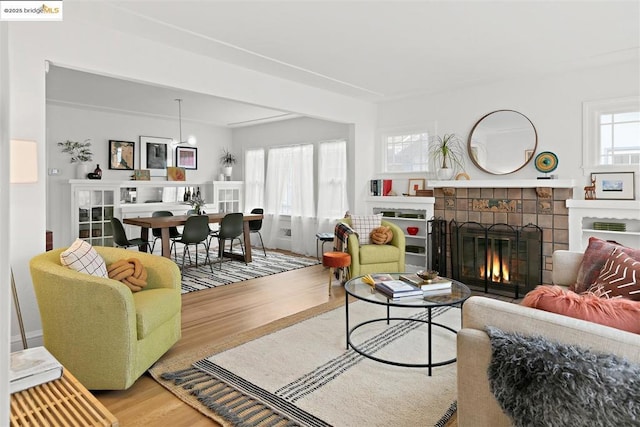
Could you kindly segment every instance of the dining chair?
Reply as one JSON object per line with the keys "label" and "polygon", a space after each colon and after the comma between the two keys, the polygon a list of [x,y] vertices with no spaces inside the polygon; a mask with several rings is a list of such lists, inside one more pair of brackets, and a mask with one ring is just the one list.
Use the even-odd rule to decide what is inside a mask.
{"label": "dining chair", "polygon": [[[184,245],[182,259],[181,269],[184,269],[185,256],[188,255],[190,263],[192,263],[190,253],[189,246],[195,245],[196,249],[195,255],[196,257],[196,267],[198,266],[197,253],[199,243],[204,246],[206,256],[205,263],[210,261],[209,254],[209,244],[208,240],[209,234],[209,217],[206,215],[192,215],[187,218],[180,238],[175,240],[176,243],[180,243]],[[210,264],[211,270],[213,274],[213,267]]]}
{"label": "dining chair", "polygon": [[[251,234],[257,233],[260,239],[265,258],[267,256],[263,240],[260,232],[261,230],[263,219],[253,220],[248,221],[249,229]],[[251,214],[263,214],[265,209],[261,208],[255,208],[251,210]]]}
{"label": "dining chair", "polygon": [[243,213],[228,213],[221,219],[219,230],[210,236],[209,243],[215,236],[218,240],[218,250],[219,266],[221,270],[224,253],[224,246],[226,241],[230,240],[230,252],[232,249],[233,241],[237,239],[240,243],[242,254],[246,265],[245,253],[242,236],[243,236]]}
{"label": "dining chair", "polygon": [[[175,240],[181,237],[181,234],[178,230],[176,226],[169,228],[169,237],[171,241],[171,245],[170,252],[175,248],[175,253],[174,257],[177,259],[177,249],[175,246]],[[152,229],[153,241],[151,247],[151,253],[153,253],[157,239],[161,239],[161,229],[156,229]],[[155,211],[152,213],[152,217],[164,217],[173,216],[173,213],[170,211]]]}
{"label": "dining chair", "polygon": [[116,247],[129,248],[127,247],[138,246],[149,243],[143,239],[139,237],[138,238],[128,239],[123,224],[118,218],[114,217],[111,220],[112,229],[113,233],[113,241]]}

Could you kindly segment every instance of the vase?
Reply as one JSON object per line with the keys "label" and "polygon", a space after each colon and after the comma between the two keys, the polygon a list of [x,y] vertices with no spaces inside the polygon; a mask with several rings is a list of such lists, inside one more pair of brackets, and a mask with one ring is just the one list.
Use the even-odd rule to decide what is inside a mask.
{"label": "vase", "polygon": [[224,168],[224,175],[230,177],[232,173],[232,168],[231,166],[227,166],[225,167]]}
{"label": "vase", "polygon": [[439,168],[436,172],[437,178],[440,180],[449,180],[453,179],[453,178],[455,171],[453,168],[449,168],[447,167],[445,168]]}
{"label": "vase", "polygon": [[80,162],[76,164],[76,179],[86,179],[88,174],[90,171],[90,167],[88,163]]}

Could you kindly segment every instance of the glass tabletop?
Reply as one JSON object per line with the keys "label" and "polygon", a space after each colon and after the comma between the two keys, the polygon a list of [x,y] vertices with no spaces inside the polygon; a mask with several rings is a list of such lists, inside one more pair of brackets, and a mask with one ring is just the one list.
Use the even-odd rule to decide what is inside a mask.
{"label": "glass tabletop", "polygon": [[[451,289],[438,291],[425,291],[422,296],[410,297],[393,300],[388,298],[380,292],[374,290],[372,286],[367,284],[362,281],[362,275],[349,280],[345,284],[345,289],[346,293],[358,299],[373,303],[384,305],[407,307],[429,307],[451,305],[463,302],[471,296],[471,290],[464,284],[458,281],[451,279],[452,282]],[[399,279],[400,275],[409,273],[387,273],[395,279]]]}

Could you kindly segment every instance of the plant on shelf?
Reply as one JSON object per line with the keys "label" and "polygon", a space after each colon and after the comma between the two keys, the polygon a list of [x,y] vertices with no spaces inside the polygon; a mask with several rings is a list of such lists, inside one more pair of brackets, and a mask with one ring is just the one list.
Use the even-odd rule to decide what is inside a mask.
{"label": "plant on shelf", "polygon": [[457,169],[464,169],[464,145],[462,140],[457,135],[453,134],[444,134],[444,136],[436,136],[429,145],[429,155],[435,164],[438,179],[452,179]]}
{"label": "plant on shelf", "polygon": [[67,140],[64,142],[58,142],[57,145],[62,148],[62,152],[70,155],[70,163],[76,163],[91,162],[93,158],[93,154],[90,149],[91,145],[90,139],[86,139],[84,142],[80,143],[81,142]]}
{"label": "plant on shelf", "polygon": [[237,157],[226,148],[222,150],[222,154],[219,159],[220,163],[223,167],[225,176],[231,176],[232,170],[233,165],[237,163]]}

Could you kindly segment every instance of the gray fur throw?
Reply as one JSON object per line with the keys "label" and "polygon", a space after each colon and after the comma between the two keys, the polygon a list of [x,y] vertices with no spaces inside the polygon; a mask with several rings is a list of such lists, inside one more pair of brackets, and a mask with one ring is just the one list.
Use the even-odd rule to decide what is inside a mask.
{"label": "gray fur throw", "polygon": [[517,427],[542,426],[548,427],[583,426],[640,426],[640,367],[614,355],[600,354],[575,346],[551,342],[539,336],[531,337],[504,332],[494,327],[486,327],[492,345],[492,359],[488,371],[490,387],[502,409]]}

